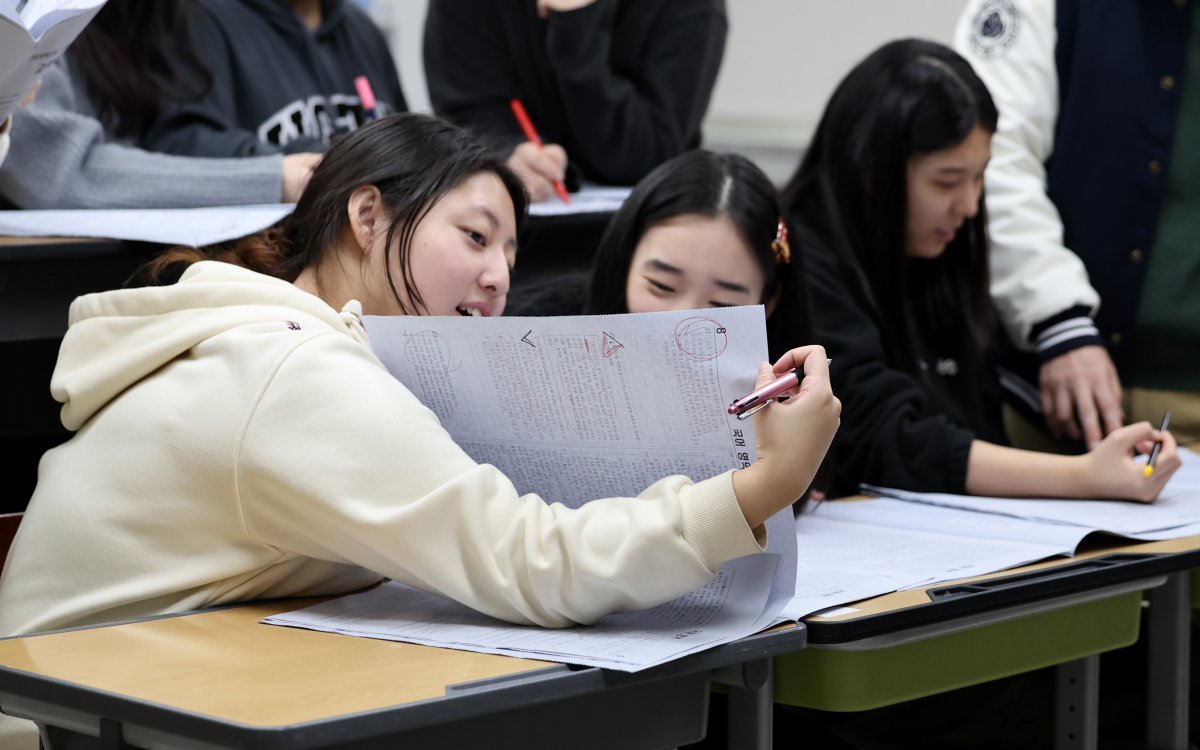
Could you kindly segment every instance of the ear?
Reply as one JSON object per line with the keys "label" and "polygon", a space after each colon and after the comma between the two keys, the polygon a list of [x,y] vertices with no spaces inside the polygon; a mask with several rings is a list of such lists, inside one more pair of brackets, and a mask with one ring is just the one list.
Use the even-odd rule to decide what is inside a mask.
{"label": "ear", "polygon": [[386,229],[387,216],[383,206],[381,193],[375,185],[366,185],[356,189],[350,196],[347,206],[349,232],[353,241],[364,254],[369,253],[374,246],[376,237],[381,235]]}

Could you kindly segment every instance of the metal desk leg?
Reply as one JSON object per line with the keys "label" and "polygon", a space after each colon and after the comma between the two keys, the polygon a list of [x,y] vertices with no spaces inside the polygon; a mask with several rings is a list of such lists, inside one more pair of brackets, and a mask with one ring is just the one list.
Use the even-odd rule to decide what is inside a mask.
{"label": "metal desk leg", "polygon": [[1188,747],[1188,723],[1190,644],[1190,571],[1171,574],[1164,585],[1148,591],[1149,613],[1147,624],[1148,673],[1147,700],[1147,747],[1153,750],[1181,750]]}
{"label": "metal desk leg", "polygon": [[1093,655],[1062,664],[1056,668],[1056,681],[1055,750],[1095,750],[1098,741],[1099,655]]}
{"label": "metal desk leg", "polygon": [[749,750],[771,750],[773,742],[773,687],[771,658],[765,658],[736,666],[736,675],[729,670],[719,670],[713,677],[727,686],[727,739],[728,747]]}

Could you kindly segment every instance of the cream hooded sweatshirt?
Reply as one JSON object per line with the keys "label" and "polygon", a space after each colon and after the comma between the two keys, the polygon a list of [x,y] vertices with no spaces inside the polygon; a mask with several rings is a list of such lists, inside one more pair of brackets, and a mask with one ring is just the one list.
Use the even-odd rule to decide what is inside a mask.
{"label": "cream hooded sweatshirt", "polygon": [[37,487],[0,580],[0,635],[10,635],[174,612],[251,599],[349,592],[387,577],[446,595],[500,619],[551,626],[592,622],[608,612],[656,606],[706,583],[725,560],[763,550],[736,503],[730,472],[695,484],[680,476],[662,479],[635,498],[604,499],[573,510],[518,492],[496,467],[477,464],[456,445],[433,414],[383,368],[370,349],[353,301],[341,313],[288,283],[223,263],[207,261],[192,265],[176,285],[97,293],[76,299],[50,388],[74,437],[42,458]]}

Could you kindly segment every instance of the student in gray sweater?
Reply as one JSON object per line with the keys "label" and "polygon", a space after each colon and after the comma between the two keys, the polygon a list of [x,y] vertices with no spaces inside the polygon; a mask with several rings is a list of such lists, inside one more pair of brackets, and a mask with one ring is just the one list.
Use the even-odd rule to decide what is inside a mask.
{"label": "student in gray sweater", "polygon": [[[11,128],[12,149],[0,170],[0,204],[21,208],[189,207],[295,201],[319,157],[310,153],[219,159],[182,157],[143,151],[143,137],[162,102],[186,98],[197,93],[182,87],[172,68],[166,68],[164,49],[177,48],[184,37],[180,23],[185,0],[110,0],[63,58],[43,72],[41,87],[34,102],[14,113]],[[188,64],[202,74],[203,68],[194,57]]]}

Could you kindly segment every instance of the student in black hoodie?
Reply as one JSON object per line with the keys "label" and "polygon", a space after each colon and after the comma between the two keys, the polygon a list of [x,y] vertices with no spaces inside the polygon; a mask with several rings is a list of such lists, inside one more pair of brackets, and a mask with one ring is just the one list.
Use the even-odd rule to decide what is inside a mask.
{"label": "student in black hoodie", "polygon": [[355,86],[355,77],[367,76],[376,97],[378,115],[407,109],[395,65],[382,32],[360,8],[348,0],[209,0],[195,4],[188,24],[196,51],[211,73],[211,85],[203,97],[166,109],[145,138],[147,148],[177,154],[220,157],[324,150],[334,134],[354,130],[367,120]]}
{"label": "student in black hoodie", "polygon": [[[914,490],[1008,496],[1119,498],[1152,501],[1179,464],[1173,437],[1144,422],[1113,431],[1093,452],[1078,457],[1044,454],[1007,448],[998,410],[998,384],[988,348],[995,328],[987,281],[987,238],[982,181],[998,113],[986,88],[962,57],[941,44],[919,40],[902,40],[882,46],[853,69],[835,90],[800,166],[784,192],[784,206],[799,229],[797,239],[809,268],[817,337],[834,361],[831,371],[834,388],[843,403],[842,425],[831,451],[836,473],[834,495],[855,492],[860,482]],[[1163,440],[1157,471],[1147,478],[1133,457]]]}
{"label": "student in black hoodie", "polygon": [[[430,95],[435,112],[475,131],[518,171],[535,200],[552,196],[551,180],[561,178],[569,158],[571,183],[576,178],[632,186],[659,164],[700,144],[700,128],[723,55],[727,26],[725,0],[431,0],[425,25],[424,58]],[[510,99],[520,98],[548,147],[542,150],[528,144],[510,109]]]}

